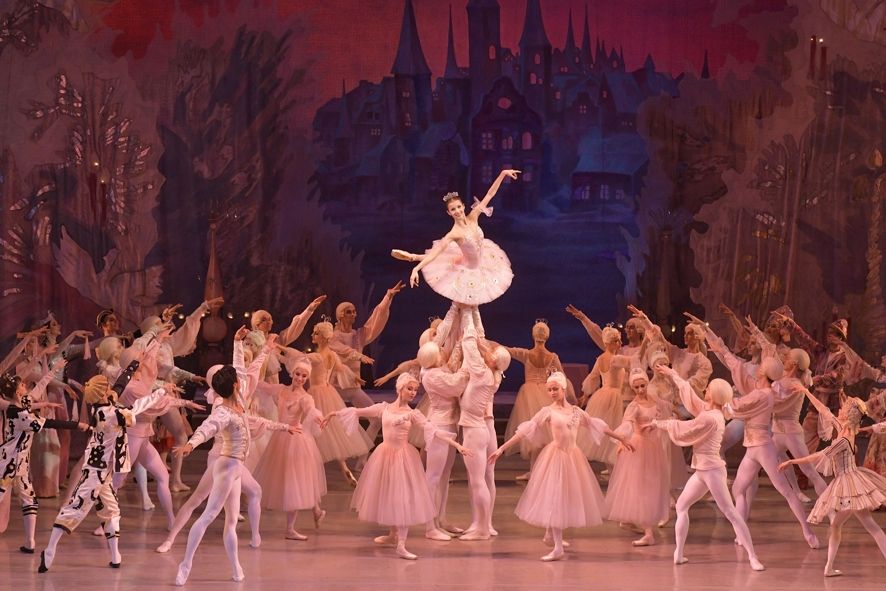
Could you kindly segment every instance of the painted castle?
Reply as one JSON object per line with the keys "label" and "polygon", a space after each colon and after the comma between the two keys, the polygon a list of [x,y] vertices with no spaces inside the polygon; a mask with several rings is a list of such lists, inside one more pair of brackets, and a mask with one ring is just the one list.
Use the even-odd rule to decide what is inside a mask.
{"label": "painted castle", "polygon": [[607,50],[600,38],[592,48],[586,7],[581,45],[576,44],[570,11],[565,47],[553,49],[544,27],[540,0],[528,0],[518,54],[500,44],[500,8],[497,0],[468,0],[469,67],[457,65],[450,14],[445,72],[434,83],[423,52],[411,0],[406,0],[398,46],[390,75],[378,83],[364,82],[321,107],[314,118],[314,141],[326,153],[313,178],[321,199],[351,202],[393,202],[406,205],[418,200],[437,199],[448,190],[481,197],[501,168],[514,168],[524,171],[519,183],[511,183],[496,207],[508,211],[534,211],[549,201],[559,209],[575,210],[605,208],[621,205],[632,211],[648,161],[644,139],[636,132],[638,108],[645,99],[664,94],[676,97],[679,79],[657,71],[650,55],[641,69],[626,72],[623,48]]}

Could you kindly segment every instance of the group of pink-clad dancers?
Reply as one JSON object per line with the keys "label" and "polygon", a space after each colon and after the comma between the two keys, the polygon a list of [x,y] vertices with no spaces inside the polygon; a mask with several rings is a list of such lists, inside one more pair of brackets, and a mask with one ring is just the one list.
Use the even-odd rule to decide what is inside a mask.
{"label": "group of pink-clad dancers", "polygon": [[[362,352],[383,330],[402,282],[390,289],[362,327],[356,328],[356,307],[346,302],[336,306],[336,325],[325,320],[313,325],[309,354],[290,347],[326,297],[318,297],[281,332],[272,333],[273,317],[262,309],[252,314],[252,331],[244,327],[235,333],[232,364],[212,366],[204,378],[175,367],[175,359],[194,350],[201,317],[222,301],[207,300],[175,331],[171,322],[177,306],[142,321],[138,338],[121,335],[112,309],[98,315],[104,338],[90,342],[91,333],[77,330],[59,344],[60,325],[51,316],[25,334],[2,362],[0,381],[5,434],[0,456],[0,500],[8,505],[11,490],[20,496],[24,521],[23,553],[35,553],[36,497],[55,495],[68,465],[64,429],[88,431],[89,439],[40,558],[39,573],[52,570],[62,533],[71,533],[95,506],[110,553],[110,567],[120,568],[120,514],[116,492],[133,469],[147,508],[152,508],[144,471],[153,474],[170,533],[156,551],[169,552],[194,511],[205,501],[206,507],[191,527],[175,583],[185,585],[198,547],[208,527],[224,509],[224,543],[236,581],[243,581],[236,530],[242,495],[246,495],[251,547],[259,547],[262,508],[286,513],[286,539],[306,540],[296,529],[297,513],[310,510],[317,528],[327,515],[320,505],[327,490],[324,464],[334,462],[355,489],[350,503],[359,518],[389,528],[375,543],[393,546],[400,559],[417,559],[405,546],[410,526],[423,525],[429,540],[484,540],[497,535],[493,522],[496,462],[504,453],[521,453],[531,465],[515,514],[524,522],[544,529],[544,542],[553,548],[541,560],[555,561],[565,556],[564,530],[614,521],[643,533],[634,546],[657,544],[655,531],[676,507],[674,564],[684,564],[690,507],[709,493],[730,523],[754,570],[764,570],[747,523],[761,467],[786,501],[811,549],[820,545],[811,525],[830,522],[825,576],[840,575],[834,564],[844,522],[855,515],[886,557],[886,536],[870,514],[886,501],[886,477],[855,464],[855,436],[862,430],[886,436],[886,423],[861,427],[867,403],[844,394],[843,387],[869,377],[877,382],[869,403],[886,394],[883,371],[870,367],[847,346],[847,322],[834,321],[822,346],[797,326],[787,306],[772,313],[762,331],[723,308],[736,332],[733,350],[700,319],[688,314],[684,348],[673,346],[641,310],[631,307],[624,346],[617,328],[599,326],[574,306],[567,307],[602,351],[577,395],[564,373],[558,356],[545,347],[551,331],[544,320],[532,326],[533,348],[506,347],[488,338],[478,308],[502,295],[514,280],[506,254],[482,233],[478,221],[505,179],[516,179],[520,171],[505,170],[469,212],[455,192],[443,198],[454,227],[422,255],[394,249],[393,257],[415,263],[409,283],[417,287],[419,278],[451,302],[448,312],[420,335],[417,355],[375,382],[379,385],[396,376],[396,401],[374,404],[361,387],[360,365],[374,362]],[[524,364],[526,380],[517,395],[502,447],[497,447],[492,401],[513,358]],[[449,482],[457,451],[463,456],[470,493],[471,524],[464,530],[446,521]],[[170,492],[190,490],[181,479],[182,458],[211,438],[213,442],[201,480],[176,515]],[[184,381],[206,383],[210,416],[190,435],[181,408],[204,409],[178,396]],[[64,377],[66,360],[92,355],[98,356],[97,372],[82,385]],[[158,420],[174,440],[170,477],[161,454],[150,440]],[[746,450],[729,492],[724,451],[741,440]],[[792,465],[800,467],[819,495],[809,512]],[[722,362],[733,380],[713,379],[708,349]],[[604,463],[609,481],[605,497],[588,460]],[[65,397],[82,398],[70,421]],[[419,410],[409,406],[422,388],[426,396]],[[686,465],[680,447],[692,447],[691,471]],[[292,383],[279,383],[284,366]],[[810,404],[802,424],[799,419],[806,399]],[[355,457],[358,479],[346,462]],[[380,429],[383,440],[369,455]],[[414,444],[424,447],[424,462]]]}

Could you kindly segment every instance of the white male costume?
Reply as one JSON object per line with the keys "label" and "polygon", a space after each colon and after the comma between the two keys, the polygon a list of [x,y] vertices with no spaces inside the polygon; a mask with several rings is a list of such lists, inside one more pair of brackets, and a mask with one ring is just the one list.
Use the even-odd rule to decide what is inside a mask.
{"label": "white male costume", "polygon": [[470,486],[472,510],[472,523],[461,539],[465,540],[486,539],[495,532],[490,523],[495,500],[494,466],[487,462],[487,457],[497,449],[497,440],[492,412],[492,401],[501,381],[501,372],[507,367],[500,367],[495,372],[487,366],[479,350],[477,330],[474,325],[473,310],[465,307],[461,312],[461,326],[463,330],[462,349],[464,357],[462,366],[469,373],[469,380],[461,399],[460,406],[461,413],[458,424],[462,429],[464,446],[474,452],[472,457],[464,457]]}
{"label": "white male costume", "polygon": [[[439,347],[433,342],[422,345],[418,355],[419,362],[423,365],[420,376],[420,381],[426,392],[429,403],[427,418],[437,429],[449,433],[453,438],[457,434],[459,419],[459,398],[465,390],[469,377],[468,371],[464,368],[454,373],[439,365],[442,361]],[[426,444],[426,479],[437,511],[435,523],[427,524],[426,536],[433,539],[447,540],[451,537],[440,529],[444,520],[449,488],[449,480],[455,457],[455,449],[445,442],[437,438],[431,438]]]}
{"label": "white male costume", "polygon": [[[364,348],[378,338],[387,323],[394,294],[389,291],[375,308],[363,326],[346,332],[340,327],[340,316],[345,307],[352,304],[348,302],[341,302],[336,309],[337,320],[329,346],[339,356],[346,367],[351,370],[351,374],[340,376],[341,387],[338,391],[344,402],[359,408],[371,406],[374,402],[362,389],[356,378],[360,376],[361,362]],[[381,426],[381,420],[372,418],[366,432],[373,445]]]}

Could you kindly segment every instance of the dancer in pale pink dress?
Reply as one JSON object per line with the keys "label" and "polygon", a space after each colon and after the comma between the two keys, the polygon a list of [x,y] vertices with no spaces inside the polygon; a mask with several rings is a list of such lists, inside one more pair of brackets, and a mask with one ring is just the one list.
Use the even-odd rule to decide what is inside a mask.
{"label": "dancer in pale pink dress", "polygon": [[[557,354],[547,350],[546,343],[550,336],[550,329],[546,321],[537,321],[532,328],[533,348],[506,347],[511,357],[524,365],[524,382],[519,389],[508,422],[505,433],[506,440],[513,436],[520,424],[532,418],[537,412],[550,403],[550,399],[546,391],[546,378],[554,371],[563,371],[562,365]],[[538,450],[524,439],[519,447],[519,451],[522,457],[532,462]],[[517,477],[517,480],[528,480],[529,472]],[[574,399],[574,392],[568,392]],[[512,454],[518,450],[514,448]]]}
{"label": "dancer in pale pink dress", "polygon": [[[342,362],[340,357],[330,348],[329,344],[333,336],[333,325],[325,321],[316,324],[311,334],[312,343],[317,347],[317,351],[306,355],[311,367],[309,394],[313,397],[316,407],[324,416],[341,409],[345,408],[345,404],[332,382],[346,375],[344,383],[350,383],[351,379],[359,381]],[[316,442],[324,462],[336,461],[345,479],[353,486],[357,486],[357,479],[344,461],[349,458],[362,456],[368,453],[373,443],[362,428],[347,433],[339,423],[333,423],[323,430],[317,438]]]}
{"label": "dancer in pale pink dress", "polygon": [[668,450],[659,433],[644,428],[656,419],[662,420],[672,418],[672,406],[666,402],[649,396],[647,388],[649,380],[644,369],[633,368],[628,379],[636,395],[626,409],[623,424],[615,431],[626,437],[634,451],[630,453],[619,453],[609,481],[606,497],[606,511],[609,519],[616,522],[633,524],[643,529],[643,537],[633,541],[633,546],[646,546],[655,544],[654,527],[669,517],[670,467]]}
{"label": "dancer in pale pink dress", "polygon": [[413,561],[418,557],[405,548],[409,526],[428,523],[436,517],[436,509],[425,476],[418,451],[408,443],[409,430],[414,424],[424,429],[428,440],[433,437],[445,442],[464,455],[471,455],[470,451],[456,442],[449,433],[439,430],[418,411],[408,407],[418,391],[419,383],[411,374],[401,374],[396,381],[397,400],[392,403],[379,403],[365,408],[349,407],[331,412],[324,421],[324,425],[329,426],[331,417],[338,417],[350,433],[359,428],[359,417],[379,417],[382,422],[383,441],[372,453],[362,473],[351,502],[351,507],[357,511],[359,520],[374,522],[391,527],[389,534],[375,538],[375,542],[381,544],[395,544],[398,557]]}
{"label": "dancer in pale pink dress", "polygon": [[488,457],[489,464],[494,464],[508,448],[525,438],[535,439],[546,426],[550,428],[552,439],[541,451],[532,469],[532,476],[515,510],[517,517],[531,525],[546,528],[545,543],[553,543],[554,549],[540,560],[553,561],[564,558],[563,530],[570,527],[588,527],[602,524],[605,501],[592,469],[576,443],[579,429],[587,431],[594,440],[599,441],[606,435],[630,449],[627,438],[612,431],[605,423],[566,401],[567,380],[563,372],[555,372],[547,380],[547,390],[552,403],[542,409],[530,420],[520,425],[516,434]]}
{"label": "dancer in pale pink dress", "polygon": [[297,362],[292,369],[292,383],[289,387],[281,385],[275,387],[280,422],[302,428],[302,432],[291,435],[284,432],[273,432],[270,441],[252,474],[262,487],[262,506],[272,510],[287,512],[287,527],[285,538],[293,540],[307,540],[306,536],[295,530],[295,524],[299,510],[312,509],[317,527],[325,515],[319,504],[321,498],[327,491],[323,461],[315,440],[320,431],[322,416],[316,408],[313,399],[303,388],[311,372],[311,364],[306,359]]}
{"label": "dancer in pale pink dress", "polygon": [[886,423],[860,429],[860,422],[867,410],[864,402],[854,397],[844,398],[838,416],[834,417],[827,406],[807,391],[806,396],[820,414],[820,419],[837,430],[837,438],[825,449],[809,455],[782,463],[778,470],[784,470],[791,465],[812,464],[825,475],[833,475],[834,478],[817,500],[808,518],[810,523],[820,523],[826,518],[831,518],[827,561],[824,571],[826,577],[841,576],[843,572],[834,568],[834,562],[842,537],[842,527],[850,517],[855,517],[876,542],[881,553],[886,559],[886,535],[870,513],[886,503],[886,478],[869,469],[856,465],[855,437],[859,431],[886,433]]}
{"label": "dancer in pale pink dress", "polygon": [[679,445],[693,447],[692,467],[695,471],[686,484],[677,502],[677,518],[675,526],[676,546],[673,558],[674,564],[679,565],[689,562],[683,553],[689,527],[689,509],[709,492],[720,510],[733,526],[737,539],[746,551],[752,570],[763,571],[765,566],[757,559],[749,529],[742,516],[734,505],[727,486],[726,464],[719,452],[725,428],[723,407],[732,401],[733,391],[731,386],[723,379],[714,379],[706,386],[704,402],[696,396],[689,382],[681,378],[676,371],[660,364],[656,371],[670,377],[676,383],[680,397],[688,412],[696,418],[688,420],[654,420],[646,429],[658,428],[665,430],[673,442]]}
{"label": "dancer in pale pink dress", "polygon": [[[621,347],[621,336],[617,328],[605,327],[602,336],[606,348],[602,354],[598,357],[590,374],[591,382],[598,376],[602,381],[602,386],[591,394],[586,409],[589,415],[603,420],[611,430],[621,425],[624,412],[622,400],[622,391],[627,369],[631,367],[631,358],[617,354]],[[590,460],[601,462],[611,469],[616,459],[616,444],[606,439],[601,439],[597,442],[582,440],[581,446]],[[580,406],[587,398],[583,396],[579,401]]]}

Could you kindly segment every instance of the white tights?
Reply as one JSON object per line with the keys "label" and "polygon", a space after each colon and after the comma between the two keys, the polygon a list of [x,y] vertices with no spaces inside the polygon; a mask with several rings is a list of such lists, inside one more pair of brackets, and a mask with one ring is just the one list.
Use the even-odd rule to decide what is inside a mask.
{"label": "white tights", "polygon": [[[167,517],[167,528],[171,528],[174,521],[173,505],[169,485],[169,475],[159,454],[147,438],[131,434],[129,434],[129,450],[133,465],[137,463],[143,466],[154,478],[157,483],[157,493],[159,502]],[[115,491],[119,489],[125,481],[127,474],[123,473],[114,473],[113,478],[113,484]]]}
{"label": "white tights", "polygon": [[214,463],[212,469],[212,484],[206,507],[200,517],[195,521],[189,533],[184,559],[180,564],[176,584],[184,584],[190,572],[195,554],[207,529],[224,508],[225,518],[223,538],[225,549],[232,567],[234,580],[242,581],[244,576],[238,557],[236,526],[239,513],[241,488],[241,480],[243,461],[221,455]]}
{"label": "white tights", "polygon": [[469,533],[475,533],[482,537],[490,535],[492,528],[492,514],[496,494],[494,478],[494,466],[488,463],[487,457],[497,449],[497,441],[492,420],[487,418],[485,427],[463,427],[463,445],[474,453],[471,457],[463,457],[468,476],[472,509],[472,522],[468,529]]}
{"label": "white tights", "polygon": [[756,479],[760,468],[764,469],[776,490],[786,499],[793,514],[800,524],[805,538],[810,546],[814,548],[818,546],[817,538],[806,520],[806,516],[801,502],[783,474],[778,469],[778,454],[773,443],[769,441],[764,445],[748,447],[739,467],[733,484],[732,491],[736,501],[736,507],[745,521],[750,511],[750,500],[747,494],[748,490]]}
{"label": "white tights", "polygon": [[[455,459],[455,449],[443,441],[434,438],[425,446],[426,458],[426,478],[436,511],[435,527],[440,527],[444,522],[449,489],[449,480]],[[457,433],[457,425],[437,425],[438,429],[451,433]]]}
{"label": "white tights", "polygon": [[675,527],[676,541],[676,549],[674,555],[675,564],[686,562],[684,555],[684,549],[689,527],[689,510],[691,506],[703,498],[706,492],[710,492],[720,510],[732,525],[737,538],[745,549],[750,560],[756,560],[756,556],[749,530],[744,520],[732,501],[727,485],[726,466],[708,470],[696,470],[689,479],[677,501],[676,508],[677,515]]}
{"label": "white tights", "polygon": [[886,534],[875,521],[870,512],[866,511],[843,511],[837,512],[831,522],[829,533],[829,538],[827,562],[825,569],[825,576],[833,572],[834,562],[842,537],[842,529],[843,525],[850,517],[855,516],[864,528],[873,538],[877,544],[884,558],[886,558]]}
{"label": "white tights", "polygon": [[[210,495],[214,480],[214,466],[218,459],[218,455],[210,453],[207,459],[207,467],[194,491],[179,509],[174,522],[166,539],[161,547],[167,551],[174,543],[177,536],[187,523],[193,513]],[[257,547],[262,543],[259,529],[261,514],[261,500],[262,490],[260,486],[242,462],[240,466],[241,489],[247,498],[247,509],[251,532],[251,546]]]}
{"label": "white tights", "polygon": [[[779,463],[788,459],[785,453],[788,450],[793,458],[801,458],[809,455],[805,440],[804,434],[801,432],[797,433],[773,433],[773,442],[779,454]],[[813,485],[815,490],[818,495],[822,494],[828,485],[811,464],[806,463],[796,464]],[[799,492],[799,487],[797,483],[796,476],[793,469],[788,469],[784,473],[793,489]]]}

